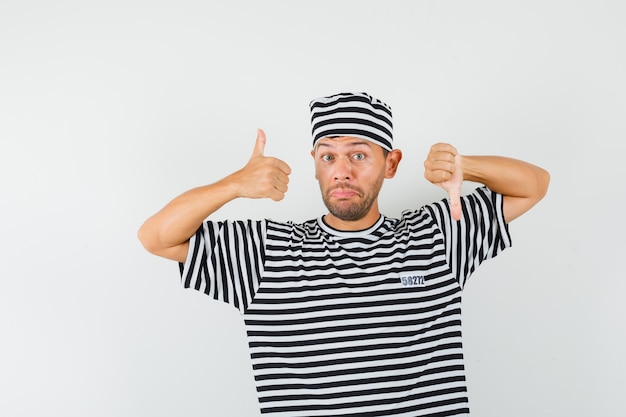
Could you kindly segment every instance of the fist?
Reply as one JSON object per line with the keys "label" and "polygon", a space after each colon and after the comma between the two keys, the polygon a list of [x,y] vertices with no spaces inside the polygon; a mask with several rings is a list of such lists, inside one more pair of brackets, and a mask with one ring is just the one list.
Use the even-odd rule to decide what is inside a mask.
{"label": "fist", "polygon": [[432,146],[424,163],[425,170],[424,175],[427,180],[436,185],[441,187],[448,193],[451,209],[452,218],[455,220],[460,220],[462,213],[462,208],[460,200],[461,190],[463,179],[462,157],[452,145],[443,143],[439,143]]}

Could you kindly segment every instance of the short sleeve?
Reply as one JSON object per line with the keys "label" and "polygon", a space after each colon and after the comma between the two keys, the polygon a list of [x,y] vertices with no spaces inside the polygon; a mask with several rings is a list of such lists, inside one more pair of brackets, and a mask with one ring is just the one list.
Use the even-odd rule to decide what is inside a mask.
{"label": "short sleeve", "polygon": [[243,313],[249,306],[258,288],[263,273],[265,253],[264,245],[266,226],[266,221],[224,221],[220,222],[206,221],[189,240],[189,248],[185,264],[179,264],[182,283],[185,288],[191,288],[204,293],[216,300],[220,300],[236,307]]}
{"label": "short sleeve", "polygon": [[511,239],[506,221],[503,214],[503,196],[485,187],[480,187],[470,194],[461,198],[463,213],[461,220],[456,221],[451,218],[449,203],[447,199],[425,206],[442,232],[448,263],[462,288],[467,280],[479,265],[484,261],[494,257],[507,248],[511,246]]}

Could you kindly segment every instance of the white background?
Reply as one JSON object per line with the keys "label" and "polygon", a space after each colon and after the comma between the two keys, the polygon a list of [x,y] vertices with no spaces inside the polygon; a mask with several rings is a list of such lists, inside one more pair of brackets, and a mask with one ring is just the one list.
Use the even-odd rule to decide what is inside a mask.
{"label": "white background", "polygon": [[393,106],[396,146],[405,152],[398,175],[382,189],[381,207],[388,216],[444,197],[443,191],[423,180],[422,162],[432,142],[451,141],[464,154],[500,154],[530,161],[548,169],[553,177],[547,197],[528,214],[510,224],[515,246],[480,268],[467,287],[464,300],[464,329],[471,406],[475,416],[623,416],[626,329],[625,280],[620,261],[626,256],[624,162],[626,129],[626,7],[622,1],[484,1],[201,1],[197,0],[23,1],[1,0],[0,17],[0,416],[248,416],[259,415],[243,326],[236,310],[180,287],[177,264],[145,253],[135,235],[142,222],[175,196],[192,187],[212,182],[243,166],[252,150],[257,126],[265,129],[268,138],[267,153],[287,161],[294,171],[285,201],[238,200],[221,209],[214,218],[263,218],[302,221],[324,213],[310,158],[309,99],[348,90],[367,91]]}

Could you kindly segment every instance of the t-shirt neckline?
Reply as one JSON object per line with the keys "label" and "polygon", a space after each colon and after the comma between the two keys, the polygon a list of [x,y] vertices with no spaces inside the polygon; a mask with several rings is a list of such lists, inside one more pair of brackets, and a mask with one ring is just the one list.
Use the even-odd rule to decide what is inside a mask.
{"label": "t-shirt neckline", "polygon": [[365,229],[353,231],[345,231],[336,229],[327,224],[324,220],[324,216],[320,216],[317,220],[318,224],[323,231],[332,235],[340,237],[356,237],[370,235],[377,229],[382,225],[385,219],[384,215],[380,214],[379,218],[374,224],[369,227]]}

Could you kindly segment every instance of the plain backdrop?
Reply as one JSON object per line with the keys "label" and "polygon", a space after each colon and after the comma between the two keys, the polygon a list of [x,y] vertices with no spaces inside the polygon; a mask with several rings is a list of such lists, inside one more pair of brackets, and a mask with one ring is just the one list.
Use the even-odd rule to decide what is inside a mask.
{"label": "plain backdrop", "polygon": [[386,182],[380,197],[382,210],[390,216],[446,196],[423,178],[423,161],[431,143],[449,141],[465,154],[499,154],[526,160],[546,168],[553,175],[549,193],[533,210],[511,224],[514,247],[480,267],[464,293],[464,337],[471,408],[475,416],[622,416],[626,368],[626,283],[621,260],[626,254],[624,160],[626,129],[626,9],[624,1],[539,0],[259,1],[157,0],[59,1],[1,0],[0,17],[0,416],[259,416],[242,320],[235,309],[180,286],[177,264],[146,253],[135,236],[140,224],[175,196],[192,187],[216,181],[245,164],[253,148],[257,128],[265,129],[268,141],[265,153],[285,160],[293,169],[289,191],[284,201],[237,200],[215,213],[214,218],[266,218],[301,221],[324,214],[310,156],[309,100],[341,91],[366,91],[389,103],[394,110],[395,142],[405,155],[396,178]]}

